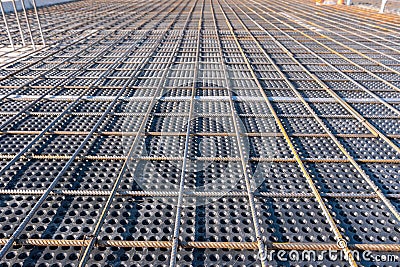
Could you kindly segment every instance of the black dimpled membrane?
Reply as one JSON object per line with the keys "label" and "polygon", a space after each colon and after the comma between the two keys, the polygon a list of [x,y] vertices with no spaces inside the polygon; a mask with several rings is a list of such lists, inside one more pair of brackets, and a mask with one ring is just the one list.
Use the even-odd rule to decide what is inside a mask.
{"label": "black dimpled membrane", "polygon": [[[356,7],[320,6],[311,1],[213,0],[64,0],[59,4],[37,8],[46,46],[42,46],[39,24],[33,9],[16,14],[7,11],[0,24],[0,267],[351,267],[400,267],[400,42],[398,17]],[[335,249],[339,243],[355,253],[354,260],[323,254],[328,245]],[[18,22],[24,27],[28,18],[36,50],[31,45],[30,30],[18,31]],[[5,26],[9,27],[15,50],[11,47]],[[6,7],[13,1],[0,1]]]}

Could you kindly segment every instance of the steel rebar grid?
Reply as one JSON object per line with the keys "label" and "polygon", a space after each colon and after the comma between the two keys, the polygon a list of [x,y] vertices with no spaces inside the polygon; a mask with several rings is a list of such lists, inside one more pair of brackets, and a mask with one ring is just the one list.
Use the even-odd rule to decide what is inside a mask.
{"label": "steel rebar grid", "polygon": [[[238,96],[255,96],[269,102],[271,109],[276,111],[275,116],[267,114],[260,101],[252,101],[250,105],[252,110],[241,110],[236,108],[242,103],[230,96],[223,100],[219,97],[226,93],[219,88],[207,87],[200,83],[190,88],[184,88],[179,91],[172,85],[161,85],[175,79],[195,77],[193,73],[189,74],[184,72],[169,76],[168,81],[164,79],[167,72],[176,72],[167,68],[175,61],[184,62],[185,57],[178,53],[168,56],[169,65],[165,65],[163,51],[171,51],[172,46],[166,50],[162,50],[167,43],[162,42],[153,46],[162,49],[150,57],[147,53],[140,56],[140,52],[131,57],[126,57],[118,66],[114,64],[120,55],[106,52],[113,50],[110,45],[99,50],[103,45],[100,35],[95,41],[83,37],[82,44],[88,41],[91,45],[85,47],[81,54],[72,49],[72,55],[63,55],[56,50],[50,52],[51,56],[46,55],[44,50],[39,50],[37,54],[41,60],[37,63],[31,55],[15,61],[25,64],[20,67],[8,69],[12,65],[3,66],[0,71],[8,71],[6,76],[0,73],[2,81],[0,88],[4,89],[8,96],[1,99],[0,116],[10,123],[5,124],[0,140],[0,147],[5,150],[0,151],[0,157],[5,164],[16,157],[20,151],[13,147],[27,146],[26,140],[32,143],[32,149],[25,150],[3,175],[13,183],[2,178],[0,191],[2,203],[8,207],[12,205],[9,199],[20,199],[24,196],[29,198],[42,195],[48,192],[42,188],[48,185],[48,180],[42,178],[42,183],[35,181],[35,176],[44,177],[38,171],[28,183],[24,183],[24,173],[32,172],[29,165],[40,164],[63,164],[68,161],[71,167],[75,164],[117,164],[122,163],[130,159],[136,161],[151,162],[151,164],[166,164],[161,162],[182,161],[187,157],[159,153],[150,156],[143,156],[135,153],[131,158],[115,152],[105,154],[99,153],[76,153],[95,143],[92,139],[88,140],[88,135],[95,140],[119,137],[126,135],[149,142],[165,135],[173,141],[175,137],[184,136],[188,139],[196,136],[218,138],[246,138],[263,140],[273,137],[292,142],[295,147],[291,149],[302,154],[297,157],[290,155],[284,158],[277,157],[267,158],[254,153],[249,159],[249,165],[258,162],[269,162],[291,164],[279,170],[283,173],[300,161],[304,165],[302,171],[290,174],[290,178],[301,177],[297,182],[305,182],[305,177],[309,176],[308,182],[315,183],[315,188],[321,199],[326,203],[328,211],[333,213],[333,218],[340,226],[344,238],[348,240],[348,249],[355,249],[360,248],[368,250],[395,251],[399,248],[389,242],[395,242],[396,228],[391,228],[394,223],[389,212],[391,208],[394,215],[398,212],[396,188],[398,179],[395,174],[400,159],[397,154],[390,154],[391,147],[395,151],[400,137],[395,125],[398,120],[398,102],[394,99],[398,98],[398,85],[396,76],[396,54],[391,53],[397,49],[391,38],[397,38],[395,34],[396,24],[388,22],[389,16],[378,18],[385,18],[385,23],[380,26],[392,34],[381,37],[372,27],[372,22],[378,21],[368,16],[362,18],[358,15],[354,19],[350,19],[352,26],[357,26],[357,21],[363,21],[362,29],[372,29],[366,38],[360,38],[360,32],[357,28],[352,36],[350,32],[341,33],[328,36],[332,42],[326,42],[316,34],[321,34],[327,36],[325,32],[319,32],[304,25],[303,15],[301,7],[293,11],[292,17],[285,17],[273,12],[279,7],[289,13],[288,5],[284,3],[272,2],[269,6],[271,13],[265,13],[258,11],[263,5],[258,1],[232,2],[224,1],[220,3],[213,0],[203,2],[202,15],[204,21],[208,18],[213,18],[213,24],[204,23],[201,29],[194,27],[194,21],[189,25],[188,32],[198,32],[198,52],[193,51],[193,46],[188,47],[181,43],[182,36],[173,42],[173,50],[179,50],[194,54],[186,61],[193,65],[194,61],[224,66],[225,74],[220,75],[218,68],[210,68],[211,72],[204,72],[209,75],[208,82],[214,82],[224,80],[227,85],[230,78],[232,85],[231,90]],[[110,221],[106,217],[113,218],[116,211],[114,206],[118,203],[140,203],[140,197],[180,197],[188,198],[197,197],[222,197],[229,200],[233,200],[249,196],[246,187],[241,187],[239,191],[233,191],[228,194],[210,191],[198,192],[183,190],[179,192],[174,190],[164,191],[132,190],[128,190],[121,174],[110,181],[118,185],[111,189],[109,181],[93,182],[93,187],[100,183],[105,187],[101,190],[97,189],[80,190],[88,178],[82,174],[81,185],[71,190],[67,189],[61,176],[62,187],[58,187],[51,191],[43,204],[65,202],[65,197],[72,199],[93,196],[108,197],[108,203],[102,211],[102,215],[95,218],[97,224],[95,237],[90,236],[76,237],[71,240],[54,238],[54,234],[48,238],[37,239],[32,237],[31,228],[32,224],[28,225],[23,238],[15,239],[17,245],[24,245],[18,252],[29,250],[31,246],[41,247],[46,251],[48,246],[78,246],[90,249],[84,254],[91,263],[98,261],[107,264],[99,260],[98,251],[109,246],[116,248],[152,247],[169,249],[162,254],[177,251],[177,255],[183,255],[185,249],[203,250],[209,248],[217,248],[251,250],[259,249],[260,244],[256,242],[211,242],[189,241],[175,242],[176,247],[171,239],[175,235],[170,231],[166,230],[165,239],[148,241],[128,240],[101,240],[110,230]],[[210,128],[204,127],[198,130],[189,130],[189,133],[172,130],[165,132],[155,124],[150,127],[142,123],[140,129],[127,133],[122,132],[117,128],[105,130],[102,122],[109,124],[114,119],[127,117],[140,118],[146,117],[152,120],[160,120],[187,119],[193,111],[189,107],[189,102],[193,103],[193,97],[203,105],[213,106],[226,104],[227,109],[204,112],[196,111],[196,115],[205,120],[211,118],[222,120],[235,117],[247,123],[261,122],[263,118],[274,118],[282,121],[280,129],[285,130],[286,134],[270,132],[260,129],[261,125],[253,129],[253,125],[249,126],[248,132],[238,133],[237,129],[225,132],[218,132],[216,128]],[[388,243],[379,239],[374,239],[375,243],[379,240],[380,244],[358,242],[354,242],[353,235],[346,225],[348,220],[341,218],[340,213],[347,215],[352,220],[355,208],[351,211],[340,211],[339,207],[348,207],[352,203],[368,205],[371,212],[369,219],[374,220],[375,225],[381,225],[380,220],[385,216],[387,235],[381,235],[387,238]],[[265,190],[257,190],[254,194],[256,207],[250,206],[256,212],[260,223],[274,216],[268,215],[267,207],[259,208],[260,201],[270,201],[276,205],[272,210],[276,209],[280,205],[287,205],[287,199],[301,198],[297,201],[313,201],[316,192],[299,193],[291,187],[290,181],[280,177],[282,185],[286,183],[283,191]],[[343,191],[332,186],[328,191],[320,183],[320,179],[315,175],[315,171],[308,167],[323,164],[330,172],[330,164],[341,164],[335,172],[344,177],[339,179],[340,183],[353,183],[355,177],[360,176],[361,183],[369,182],[367,189],[363,188],[358,192],[356,184],[350,191],[343,186]],[[339,249],[333,243],[324,245],[314,241],[307,244],[291,242],[287,245],[277,242],[273,242],[268,232],[261,232],[261,238],[270,238],[265,243],[266,247],[276,249]],[[76,126],[66,129],[49,130],[42,134],[45,127],[40,128],[40,123],[59,116],[64,113],[63,122],[77,117],[89,126]],[[173,111],[162,108],[156,111],[144,110],[140,108],[134,113],[112,108],[122,105],[128,101],[136,103],[149,103],[156,100],[161,106],[176,105]],[[298,141],[312,140],[316,140],[327,150],[339,148],[338,152],[316,158],[311,152],[315,149],[309,146],[300,148]],[[197,161],[240,163],[243,168],[243,157],[237,156],[200,156],[190,157]],[[53,151],[45,150],[39,152],[37,148],[51,146],[53,140],[65,136],[67,141],[71,143],[71,148],[64,153],[58,150]],[[67,64],[86,66],[88,75],[82,73],[75,76],[76,72],[61,76],[57,76],[57,72],[65,71],[69,67],[61,68]],[[114,84],[97,86],[94,82],[84,86],[69,83],[77,81],[82,82],[86,80],[92,81],[100,76],[96,72],[102,73],[103,80],[111,80]],[[375,47],[376,42],[364,43],[357,47],[365,49],[352,54],[352,50],[340,50],[375,37],[385,43],[381,46]],[[239,78],[231,79],[226,71],[225,65],[221,63],[221,58],[225,60],[230,68],[242,68],[243,79]],[[370,156],[363,147],[357,145],[369,144],[379,140],[381,145],[372,147],[380,153],[389,154],[384,156],[377,156],[372,151]],[[59,92],[68,91],[67,97],[51,103],[46,95],[50,88],[56,96]],[[383,213],[377,216],[378,212],[371,203],[380,203],[381,197],[390,199],[394,206],[388,208],[384,205],[379,206]],[[347,131],[345,125],[353,120],[360,121],[363,130],[357,131]],[[163,92],[172,92],[177,98],[165,99],[154,98],[158,94],[160,86],[163,86]],[[369,171],[364,171],[367,168],[385,166],[385,176],[379,177]],[[335,19],[341,18],[335,8],[326,7],[320,11],[323,16],[327,14],[336,14]],[[79,105],[75,105],[76,108],[81,105],[86,107],[81,109],[70,108],[70,112],[64,112],[66,108],[56,108],[73,103],[79,99]],[[41,68],[39,63],[51,62],[55,60],[59,67]],[[356,88],[346,85],[341,88],[333,86],[335,82],[339,82],[350,81]],[[218,39],[223,38],[216,47],[208,46],[207,41],[212,38]],[[119,9],[113,5],[98,11],[107,14]],[[94,101],[86,101],[94,95],[114,96],[103,101],[94,97]],[[131,232],[132,238],[155,238],[144,232],[140,236]],[[234,40],[245,51],[241,54],[231,46]],[[169,20],[163,24],[169,30],[168,24],[178,15],[174,12],[170,12]],[[19,101],[11,96],[16,88],[23,96]],[[14,168],[18,168],[22,163],[28,167],[17,174],[12,173]],[[177,259],[165,257],[173,264],[183,264],[181,256]],[[369,85],[375,81],[388,86],[384,88],[375,88]],[[374,59],[366,65],[352,56],[359,56],[365,59]],[[147,100],[123,97],[128,94],[138,96],[147,96]],[[371,237],[363,234],[358,227],[356,232],[363,241]],[[360,100],[364,97],[362,92],[366,93],[375,100],[364,102]],[[128,1],[116,1],[120,5],[127,8],[133,4]],[[262,149],[262,145],[252,143],[250,148],[256,151]],[[141,231],[150,227],[139,221],[137,228]],[[59,86],[45,83],[60,77]],[[363,220],[363,227],[368,228],[370,233],[376,230]],[[141,216],[140,212],[133,217],[129,217],[129,221],[140,220]],[[335,77],[327,79],[324,75],[329,74],[341,74],[340,78]],[[383,108],[369,112],[367,108],[378,105]],[[250,84],[251,79],[259,81],[259,85],[253,88]],[[262,231],[274,231],[276,226],[269,225]],[[182,229],[188,230],[186,222],[178,222]],[[272,82],[284,84],[277,87],[265,85]],[[7,236],[2,236],[1,243],[11,242]],[[49,110],[41,108],[49,103],[55,107]],[[281,222],[282,228],[286,227],[285,220],[291,220],[284,216]],[[116,20],[109,22],[107,27],[115,28]],[[332,55],[343,60],[339,63],[331,60]],[[331,177],[327,172],[323,174],[327,184]],[[320,207],[314,206],[311,211],[318,213],[321,211]],[[354,166],[356,171],[347,173],[348,166]],[[352,8],[349,13],[341,11],[343,17],[350,18],[347,14],[352,14]],[[312,88],[313,81],[322,86],[318,89]],[[366,78],[358,78],[358,73],[371,75]],[[350,139],[357,142],[356,147],[349,146]],[[59,177],[62,172],[57,171],[49,177]],[[11,148],[4,145],[7,140],[12,140]],[[221,12],[213,13],[214,6],[226,15],[222,16]],[[157,26],[152,23],[148,23],[147,30]],[[152,211],[158,207],[143,204]],[[30,123],[29,118],[37,120],[38,125]],[[247,68],[243,69],[244,62],[240,59],[247,59]],[[56,209],[61,212],[70,208],[60,207]],[[14,82],[24,81],[23,85],[16,86]],[[144,64],[144,60],[161,63]],[[153,13],[141,21],[149,21]],[[209,94],[210,98],[202,98],[201,94]],[[346,113],[337,111],[339,106],[343,108]],[[295,128],[296,125],[304,125],[305,129]],[[299,86],[302,82],[308,83],[307,87]],[[90,27],[102,24],[100,19],[97,24],[93,23]],[[183,25],[178,23],[174,29],[179,29]],[[274,99],[275,96],[284,96],[281,100]],[[33,142],[31,138],[39,135],[41,136]],[[321,24],[322,29],[330,28],[325,24]],[[355,38],[355,42],[347,43],[350,38]],[[254,74],[249,80],[249,69]],[[40,97],[29,97],[33,92]],[[125,26],[129,27],[130,20],[125,21]],[[191,100],[182,101],[182,95]],[[195,258],[190,264],[199,264]],[[286,233],[282,236],[290,238],[290,233]],[[192,122],[192,126],[202,124],[197,122]],[[266,179],[272,179],[270,174],[266,174]],[[310,94],[316,100],[309,100]],[[145,264],[143,257],[139,264]],[[121,210],[132,212],[125,207]],[[319,45],[314,50],[311,45]],[[106,74],[106,69],[114,69]],[[46,82],[40,86],[36,82]],[[339,126],[335,126],[330,122],[336,122]],[[316,151],[322,151],[320,147],[316,147]],[[126,197],[136,197],[130,201]],[[373,215],[381,219],[375,221]],[[49,140],[47,144],[43,145],[44,140]],[[38,211],[43,212],[44,208],[40,207]],[[78,1],[71,6],[80,5]],[[229,21],[231,28],[225,26]],[[328,94],[326,97],[326,91],[337,95]],[[190,1],[181,1],[187,5]],[[158,34],[167,34],[164,30]],[[224,41],[231,39],[228,45]],[[215,209],[219,205],[215,205],[210,208]],[[389,144],[388,149],[382,144]],[[76,24],[77,29],[83,25]],[[62,50],[68,51],[72,46]],[[99,51],[105,52],[102,57]],[[129,81],[137,82],[128,85]],[[212,24],[213,31],[208,28]],[[73,147],[78,141],[80,145]],[[374,58],[378,55],[384,58]],[[93,67],[92,63],[100,65]],[[391,184],[385,184],[386,179]],[[183,8],[186,13],[190,10]],[[394,49],[382,50],[389,47]],[[300,231],[299,236],[305,235]],[[154,11],[158,7],[152,6]],[[91,55],[86,58],[85,53]],[[334,207],[331,203],[338,203]],[[323,111],[324,106],[329,108]],[[95,125],[89,122],[96,121]],[[227,121],[224,126],[230,125]],[[252,218],[256,217],[253,211]],[[306,35],[301,34],[302,29]],[[145,5],[142,10],[147,10]],[[314,119],[315,123],[308,120]],[[93,173],[89,168],[88,173]],[[121,173],[119,168],[116,173]],[[248,205],[243,210],[249,209]],[[133,250],[140,255],[138,250]],[[316,11],[315,7],[309,7]],[[164,128],[168,124],[162,124]],[[110,174],[109,169],[105,173]],[[219,235],[223,236],[223,230]],[[320,235],[315,233],[316,238]],[[153,227],[152,232],[157,228]],[[121,24],[116,24],[122,28]],[[285,64],[285,60],[290,62]],[[72,169],[68,171],[74,173]],[[275,182],[268,180],[269,183]],[[265,95],[260,93],[264,91]],[[197,229],[192,231],[201,231]]]}
{"label": "steel rebar grid", "polygon": [[[219,2],[219,0],[217,0],[221,10],[229,26],[232,36],[233,36],[242,56],[244,59],[249,70],[250,70],[252,77],[256,83],[269,108],[275,119],[278,126],[290,148],[295,158],[307,180],[311,188],[313,193],[330,225],[332,230],[334,231],[337,242],[339,242],[343,239],[342,235],[339,230],[330,213],[324,203],[311,177],[307,171],[297,152],[289,138],[285,129],[283,125],[267,97],[261,85],[258,80],[256,75],[252,68],[248,59],[234,31],[231,23]],[[352,267],[357,265],[354,259],[351,255],[346,243],[341,248],[348,256],[349,254],[348,260]],[[236,18],[246,31],[248,30],[243,23],[235,13]],[[228,7],[232,12],[232,9],[229,5]]]}
{"label": "steel rebar grid", "polygon": [[[114,198],[117,193],[118,188],[124,173],[128,167],[128,159],[132,157],[133,153],[137,147],[139,143],[140,137],[140,133],[143,131],[149,117],[155,101],[157,101],[157,96],[162,95],[163,89],[162,82],[165,78],[167,74],[167,69],[165,69],[157,90],[152,99],[145,116],[144,117],[139,128],[138,133],[135,137],[131,145],[127,154],[127,159],[124,160],[124,164],[113,186],[113,188],[108,198],[107,203],[105,207],[102,211],[101,217],[95,227],[93,236],[90,243],[86,248],[82,257],[79,262],[79,266],[85,266],[88,259],[90,253],[96,241],[104,221],[112,202]],[[195,3],[189,12],[184,26],[182,32],[180,36],[180,40],[182,40],[186,29],[186,26],[196,5]],[[169,64],[172,64],[174,60],[173,56],[175,55],[176,51],[179,47],[180,41],[175,43],[176,45],[169,58]],[[176,20],[180,16],[176,16],[174,20],[170,24],[168,28],[169,29],[173,26]],[[155,52],[157,47],[153,47]],[[152,58],[149,55],[148,59]],[[172,10],[176,8],[175,6]]]}
{"label": "steel rebar grid", "polygon": [[[3,129],[7,125],[16,120],[21,114],[26,112],[30,108],[36,104],[48,94],[51,93],[59,88],[59,86],[66,82],[64,78],[64,80],[59,79],[61,80],[53,86],[44,94],[35,100],[29,105],[7,120],[0,125],[0,129]],[[18,93],[21,90],[26,86],[33,82],[37,79],[39,79],[48,73],[55,70],[60,66],[70,60],[71,58],[67,58],[58,64],[55,64],[52,68],[31,80],[14,90],[9,93],[1,98],[0,99],[1,100],[5,99],[9,95]],[[95,45],[102,40],[100,39],[83,50],[79,51],[72,55],[72,58],[76,55],[81,54],[79,53],[84,53],[86,49],[90,49],[94,45]],[[72,79],[76,78],[76,74],[80,73],[82,71],[79,69],[70,74],[66,79]],[[75,42],[72,43],[72,45],[79,43],[81,40],[85,40],[88,36],[84,36],[84,37]],[[97,59],[94,56],[91,61],[87,62],[86,65],[91,63]],[[139,27],[141,27],[147,23],[145,20]],[[117,101],[119,97],[117,97],[112,101]],[[168,7],[164,7],[161,11],[165,10]],[[94,32],[88,35],[90,36],[97,32]],[[103,54],[109,51],[105,49]],[[152,10],[156,10],[157,6],[152,9]],[[110,35],[113,33],[111,32],[108,34]],[[140,15],[143,16],[147,13]],[[104,76],[108,76],[105,73]],[[81,66],[84,67],[85,65]],[[86,88],[89,89],[91,88]]]}
{"label": "steel rebar grid", "polygon": [[[40,21],[39,14],[37,11],[36,5],[34,4],[35,15],[42,41],[44,46],[40,50],[44,53],[51,49],[51,45],[57,45],[61,40],[56,36],[63,34],[61,38],[65,38],[65,35],[72,38],[79,37],[80,30],[84,25],[90,35],[94,33],[94,31],[98,31],[98,26],[101,25],[101,28],[107,28],[107,22],[104,26],[103,23],[98,21],[97,17],[106,18],[110,20],[109,25],[115,24],[115,18],[119,18],[125,16],[130,16],[129,14],[138,10],[146,9],[147,8],[140,5],[146,1],[141,1],[136,4],[128,5],[130,6],[108,8],[95,16],[81,22],[76,23],[77,18],[81,18],[86,15],[86,11],[92,12],[96,12],[98,8],[96,5],[93,9],[85,10],[85,3],[76,3],[77,7],[73,9],[68,5],[64,10],[60,10],[59,6],[55,7],[48,15],[52,17],[48,19],[51,23],[46,25],[47,29],[46,33],[46,37],[49,41],[49,46],[46,46],[46,43],[42,27]],[[59,21],[59,16],[69,14],[74,14],[71,19],[64,18],[69,22],[64,23],[53,23],[53,20]],[[55,32],[53,27],[58,28],[66,25],[67,27]],[[23,57],[27,57],[37,52],[33,51],[23,55]],[[12,65],[18,58],[13,61],[4,64],[3,66]],[[146,10],[145,14],[157,8],[159,6],[157,5],[150,10]],[[57,50],[52,53],[46,54],[46,58],[52,55],[57,53]],[[22,71],[23,69],[19,69],[18,71]],[[29,65],[24,68],[29,68]],[[35,0],[31,1],[35,3]],[[18,49],[24,48],[22,47]]]}
{"label": "steel rebar grid", "polygon": [[[67,170],[69,166],[73,161],[83,147],[94,133],[102,121],[102,119],[106,116],[118,99],[118,97],[122,95],[123,91],[122,89],[116,98],[111,103],[96,124],[92,129],[80,146],[74,153],[63,169],[53,181],[47,190],[43,194],[40,199],[35,206],[17,229],[9,240],[0,251],[0,258],[4,257],[5,254],[12,245],[14,240],[18,237],[42,203],[44,202],[61,177]],[[90,88],[84,90],[80,96],[76,100],[72,102],[66,110],[61,114],[48,126],[32,141],[30,145],[26,146],[10,163],[14,162],[24,154],[31,145],[42,136],[56,123],[61,117],[67,113],[69,109],[76,105],[81,98]],[[137,49],[136,43],[122,55],[121,59],[112,64],[106,72],[95,81],[95,82],[103,78],[108,72],[112,71],[115,66],[121,62],[123,58],[127,56],[133,49]],[[0,172],[4,172],[12,164],[7,164]],[[131,79],[135,79],[135,76],[132,76]],[[125,38],[128,33],[122,37]],[[153,49],[155,50],[157,47],[156,45]],[[119,41],[118,39],[115,43]],[[161,41],[161,38],[158,39]],[[177,7],[175,6],[173,9]],[[142,35],[146,37],[148,36]]]}
{"label": "steel rebar grid", "polygon": [[[340,149],[352,163],[364,178],[371,186],[374,190],[380,197],[385,204],[391,211],[400,222],[400,215],[396,208],[392,204],[385,196],[379,188],[375,184],[367,175],[351,156],[346,150],[343,146],[335,137],[323,123],[322,121],[315,113],[305,101],[303,102],[323,127],[324,129],[330,136],[339,147]],[[315,77],[315,75],[311,74],[308,70],[303,67],[304,71],[310,75]],[[343,106],[348,109],[351,114],[352,112],[352,108],[346,105]],[[398,146],[389,141],[389,143],[395,147],[398,151]],[[372,133],[376,131],[376,128],[372,126]],[[302,98],[300,94],[297,91],[298,98]],[[378,130],[378,136],[381,136],[381,134]],[[295,61],[301,66],[301,65],[296,59]],[[297,90],[292,86],[291,86],[293,90]],[[325,60],[324,63],[329,64]],[[315,80],[320,81],[318,78]],[[289,53],[291,52],[288,52],[286,48],[285,50]],[[400,111],[396,110],[398,114],[398,112]],[[360,116],[365,120],[360,114]],[[388,139],[384,138],[386,142],[386,140]],[[338,69],[334,69],[338,71]]]}
{"label": "steel rebar grid", "polygon": [[[182,167],[180,175],[179,184],[179,191],[176,210],[176,216],[174,224],[173,236],[171,253],[171,257],[169,267],[176,267],[177,253],[179,243],[180,229],[182,212],[183,200],[183,192],[185,185],[185,178],[188,158],[189,154],[189,141],[191,130],[191,126],[194,114],[194,101],[198,81],[197,81],[199,65],[200,56],[199,56],[202,32],[201,34],[203,20],[204,4],[205,0],[202,0],[201,5],[199,18],[197,23],[196,40],[195,39],[196,44],[195,51],[194,74],[191,81],[192,85],[191,84],[190,102],[189,113],[187,119],[186,126],[185,143],[184,143]],[[198,0],[196,0],[193,7],[193,12],[198,4]]]}
{"label": "steel rebar grid", "polygon": [[[284,74],[281,72],[276,64],[273,64],[277,70],[287,82],[295,93],[299,99],[301,99],[303,104],[305,105],[307,109],[313,116],[318,122],[329,136],[339,148],[340,150],[352,164],[371,187],[375,192],[381,199],[398,220],[400,221],[400,215],[392,204],[385,196],[382,192],[368,176],[362,169],[345,148],[331,132],[321,119],[315,112],[308,104],[297,90],[289,80],[285,78]],[[264,50],[262,50],[265,56],[272,62],[273,61]],[[304,71],[310,75],[312,75],[307,69],[303,68]],[[301,66],[301,64],[295,59],[294,61]],[[257,42],[261,50],[262,46]],[[290,52],[285,49],[286,51],[290,56]],[[258,26],[262,28],[259,24],[255,24]],[[273,38],[276,43],[277,41]],[[256,40],[254,36],[252,37]],[[279,46],[281,44],[278,42]]]}
{"label": "steel rebar grid", "polygon": [[[96,125],[89,133],[78,149],[74,153],[63,169],[58,175],[52,182],[48,188],[43,194],[39,200],[32,209],[15,231],[11,237],[8,241],[0,251],[0,258],[4,257],[7,252],[11,247],[13,245],[13,241],[18,237],[36,212],[56,185],[61,176],[65,173],[69,166],[91,136],[96,130],[100,124],[101,120],[99,120]],[[74,107],[85,93],[85,91],[83,91],[80,97],[70,104],[68,108],[62,113],[49,125],[27,146],[6,165],[0,172],[2,174],[6,170],[14,163],[46,132],[63,116],[73,107]],[[117,97],[110,105],[106,111],[101,118],[104,118],[107,113],[116,102]],[[130,52],[129,50],[125,53],[127,54]],[[114,66],[111,64],[110,69]],[[118,94],[121,95],[122,91]],[[101,79],[102,77],[98,78]]]}

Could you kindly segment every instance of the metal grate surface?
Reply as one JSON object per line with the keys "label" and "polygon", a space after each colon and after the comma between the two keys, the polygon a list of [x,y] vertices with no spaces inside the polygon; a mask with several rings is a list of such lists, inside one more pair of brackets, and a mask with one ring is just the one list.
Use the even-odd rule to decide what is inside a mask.
{"label": "metal grate surface", "polygon": [[[393,15],[379,15],[353,7],[317,6],[307,1],[216,0],[136,1],[83,0],[38,10],[48,46],[0,66],[0,266],[316,266],[399,266],[400,262],[400,130],[400,18]],[[3,30],[0,34],[0,45],[7,46],[8,37]],[[9,29],[16,41],[19,37],[17,29]],[[327,256],[323,251],[338,251],[335,256]],[[306,258],[311,251],[321,257]]]}

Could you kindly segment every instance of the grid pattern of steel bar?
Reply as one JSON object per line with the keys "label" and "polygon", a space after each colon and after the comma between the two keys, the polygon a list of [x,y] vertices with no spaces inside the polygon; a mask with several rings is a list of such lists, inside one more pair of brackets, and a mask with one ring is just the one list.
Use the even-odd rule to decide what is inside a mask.
{"label": "grid pattern of steel bar", "polygon": [[[398,266],[400,258],[400,71],[399,18],[393,15],[379,15],[352,7],[321,7],[307,1],[218,0],[135,1],[84,0],[40,9],[21,11],[19,22],[13,14],[5,15],[8,21],[23,23],[28,20],[34,29],[40,20],[44,38],[32,30],[32,41],[50,44],[0,67],[0,266],[377,266],[381,266],[356,254],[346,258],[322,259],[310,263],[309,259],[287,260],[267,255],[272,250],[306,252],[331,250],[365,252],[388,259],[384,266]],[[0,32],[0,44],[5,46],[11,37],[16,43],[25,41],[17,27]]]}
{"label": "grid pattern of steel bar", "polygon": [[[400,216],[396,209],[384,195],[381,191],[375,184],[366,174],[360,166],[356,162],[346,149],[331,132],[327,126],[323,122],[314,111],[306,102],[302,96],[295,88],[291,82],[287,79],[285,79],[290,86],[292,90],[294,90],[298,98],[302,100],[303,103],[313,116],[318,122],[327,134],[329,135],[340,150],[349,160],[352,164],[371,187],[380,197],[397,219],[400,220]],[[280,73],[282,77],[285,77],[283,73],[279,69],[275,64],[276,69]],[[303,67],[303,69],[308,75],[312,75],[307,69]],[[270,57],[264,52],[265,56],[271,61],[272,61]],[[301,66],[301,64],[295,59],[294,61]],[[396,108],[395,111],[399,111]],[[258,46],[261,47],[261,45]]]}

